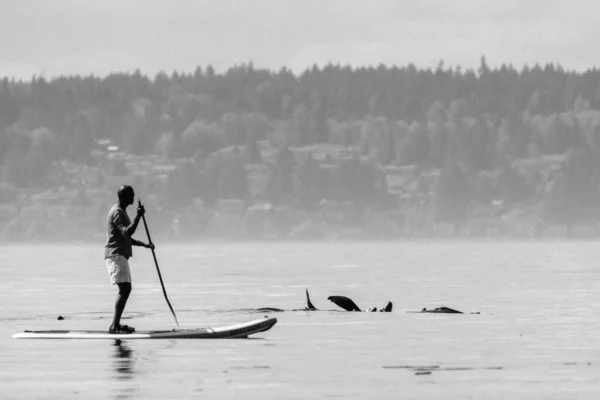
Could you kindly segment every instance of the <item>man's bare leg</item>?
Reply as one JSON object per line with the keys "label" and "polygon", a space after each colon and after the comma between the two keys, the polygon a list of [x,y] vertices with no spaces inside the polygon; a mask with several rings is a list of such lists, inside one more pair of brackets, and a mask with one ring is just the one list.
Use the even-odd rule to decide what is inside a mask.
{"label": "man's bare leg", "polygon": [[131,292],[131,283],[127,282],[117,283],[119,288],[119,292],[115,304],[115,310],[113,318],[112,323],[109,329],[112,331],[120,328],[120,320],[128,299]]}

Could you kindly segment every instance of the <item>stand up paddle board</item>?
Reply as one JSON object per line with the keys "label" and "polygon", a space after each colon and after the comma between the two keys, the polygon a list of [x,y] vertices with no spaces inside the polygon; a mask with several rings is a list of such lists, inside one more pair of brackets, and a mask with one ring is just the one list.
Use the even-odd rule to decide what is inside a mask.
{"label": "stand up paddle board", "polygon": [[16,339],[119,339],[123,340],[146,339],[214,339],[237,338],[246,338],[250,335],[270,330],[277,322],[277,318],[265,317],[266,318],[239,324],[213,328],[183,329],[179,329],[156,331],[142,331],[126,334],[112,334],[106,331],[64,330],[52,330],[30,331],[16,332],[12,337]]}

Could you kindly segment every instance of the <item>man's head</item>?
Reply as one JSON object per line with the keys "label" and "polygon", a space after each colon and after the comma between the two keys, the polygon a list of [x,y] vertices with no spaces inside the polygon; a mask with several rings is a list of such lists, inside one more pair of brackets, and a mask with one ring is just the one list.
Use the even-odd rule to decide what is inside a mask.
{"label": "man's head", "polygon": [[119,203],[126,206],[133,204],[135,198],[135,194],[133,188],[128,185],[124,185],[119,188],[117,195],[118,194]]}

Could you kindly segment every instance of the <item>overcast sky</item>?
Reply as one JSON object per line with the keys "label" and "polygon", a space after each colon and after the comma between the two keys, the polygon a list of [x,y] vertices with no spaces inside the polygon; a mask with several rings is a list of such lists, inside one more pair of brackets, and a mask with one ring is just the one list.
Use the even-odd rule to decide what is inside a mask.
{"label": "overcast sky", "polygon": [[442,58],[447,66],[477,67],[481,55],[485,54],[489,64],[493,66],[506,62],[518,67],[528,64],[554,62],[567,68],[581,70],[600,65],[600,24],[598,20],[600,3],[596,0],[131,0],[0,0],[2,19],[0,26],[0,76],[13,76],[28,80],[34,75],[94,74],[103,76],[113,71],[132,71],[138,68],[152,76],[160,70],[192,71],[198,65],[212,64],[218,72],[233,65],[252,60],[256,66],[276,69],[286,66],[297,72],[315,63],[321,65],[328,62],[356,65],[398,64],[405,65],[412,62],[420,67],[435,66]]}

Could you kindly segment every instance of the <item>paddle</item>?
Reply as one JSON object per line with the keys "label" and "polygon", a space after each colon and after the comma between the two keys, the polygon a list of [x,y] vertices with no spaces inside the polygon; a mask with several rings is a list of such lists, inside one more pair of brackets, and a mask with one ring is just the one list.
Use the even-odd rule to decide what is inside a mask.
{"label": "paddle", "polygon": [[[160,281],[162,288],[163,293],[169,307],[174,317],[176,323],[179,328],[178,320],[168,298],[159,268],[156,256],[153,248],[151,248],[153,257]],[[148,239],[149,244],[153,243],[152,242],[150,234],[145,217],[145,215],[142,215],[142,218]],[[139,206],[142,207],[141,200],[138,199]]]}

